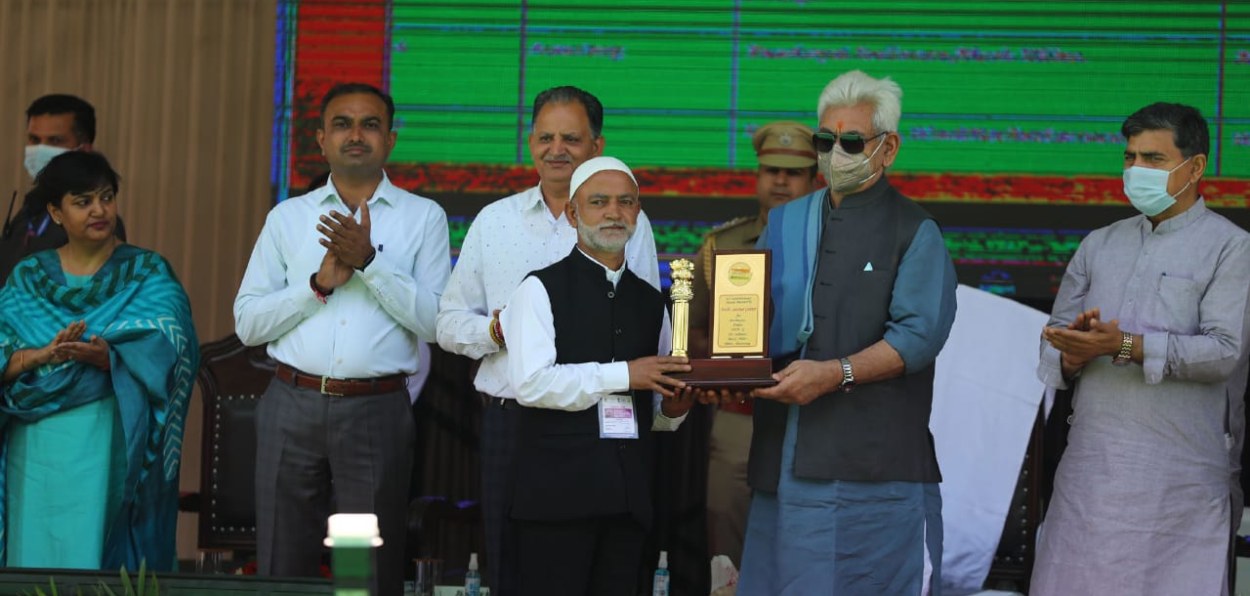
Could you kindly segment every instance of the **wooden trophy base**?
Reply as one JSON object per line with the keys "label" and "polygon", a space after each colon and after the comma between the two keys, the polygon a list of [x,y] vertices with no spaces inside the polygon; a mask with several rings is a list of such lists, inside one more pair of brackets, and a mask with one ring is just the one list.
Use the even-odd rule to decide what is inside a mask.
{"label": "wooden trophy base", "polygon": [[772,360],[768,358],[706,358],[689,360],[692,372],[673,376],[682,380],[689,386],[701,389],[727,388],[732,389],[750,389],[774,386],[778,382],[772,378]]}

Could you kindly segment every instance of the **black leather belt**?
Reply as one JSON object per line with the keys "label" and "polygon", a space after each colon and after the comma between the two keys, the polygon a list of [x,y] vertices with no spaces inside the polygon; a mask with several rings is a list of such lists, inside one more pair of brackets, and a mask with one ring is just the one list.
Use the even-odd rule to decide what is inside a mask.
{"label": "black leather belt", "polygon": [[296,387],[314,389],[325,395],[345,397],[389,393],[407,390],[406,375],[398,374],[366,379],[339,378],[311,375],[300,371],[284,364],[278,363],[275,370],[275,376],[280,380]]}
{"label": "black leather belt", "polygon": [[507,410],[512,410],[519,409],[524,407],[516,399],[496,397],[485,393],[480,393],[482,401],[484,407],[489,408],[495,408]]}

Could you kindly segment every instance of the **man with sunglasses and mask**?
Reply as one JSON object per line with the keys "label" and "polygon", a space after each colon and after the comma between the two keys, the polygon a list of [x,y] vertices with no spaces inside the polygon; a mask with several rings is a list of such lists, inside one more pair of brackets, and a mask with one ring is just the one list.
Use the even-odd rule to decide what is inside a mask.
{"label": "man with sunglasses and mask", "polygon": [[[712,258],[715,250],[734,250],[754,248],[768,220],[768,212],[773,208],[808,194],[817,186],[817,155],[812,143],[812,130],[799,122],[777,121],[760,126],[751,137],[757,160],[757,189],[758,215],[734,219],[709,232],[694,259],[694,297],[690,303],[691,347],[701,355],[707,350]],[[727,400],[714,411],[708,444],[708,459],[706,500],[709,553],[728,555],[735,565],[740,565],[751,493],[746,481],[748,456],[751,439],[752,401]]]}
{"label": "man with sunglasses and mask", "polygon": [[1039,379],[1053,388],[1076,386],[1068,442],[1056,473],[1054,493],[1042,531],[1030,594],[1227,594],[1233,531],[1243,512],[1239,478],[1250,327],[1250,234],[1206,207],[1199,187],[1208,163],[1209,133],[1206,121],[1193,106],[1157,102],[1135,112],[1120,127],[1126,142],[1123,177],[1125,195],[1140,214],[1094,231],[1084,239],[1068,265],[1041,341]]}
{"label": "man with sunglasses and mask", "polygon": [[755,491],[748,523],[739,593],[785,595],[828,593],[843,595],[920,594],[939,586],[942,537],[940,475],[928,424],[933,392],[934,362],[947,337],[955,315],[956,274],[936,223],[928,213],[893,188],[884,172],[898,157],[901,88],[888,78],[877,79],[855,70],[831,80],[818,101],[819,131],[812,137],[828,187],[771,210],[759,247],[773,250],[772,292],[774,309],[769,346],[774,361],[794,360],[774,375],[778,385],[754,391],[754,428],[747,480]]}

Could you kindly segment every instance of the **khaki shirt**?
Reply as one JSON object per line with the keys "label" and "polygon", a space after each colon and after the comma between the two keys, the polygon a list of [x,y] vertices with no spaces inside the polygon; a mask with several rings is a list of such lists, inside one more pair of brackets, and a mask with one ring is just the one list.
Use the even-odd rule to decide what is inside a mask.
{"label": "khaki shirt", "polygon": [[694,259],[694,279],[693,286],[694,296],[690,304],[689,317],[691,328],[708,329],[708,315],[712,274],[711,270],[713,251],[718,250],[753,249],[765,226],[765,222],[756,216],[738,218],[725,223],[709,232]]}

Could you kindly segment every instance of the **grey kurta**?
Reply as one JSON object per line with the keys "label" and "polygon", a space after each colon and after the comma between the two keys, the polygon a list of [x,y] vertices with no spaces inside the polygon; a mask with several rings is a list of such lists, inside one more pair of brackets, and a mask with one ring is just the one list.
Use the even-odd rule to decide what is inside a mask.
{"label": "grey kurta", "polygon": [[[1067,326],[1081,311],[1099,307],[1102,321],[1118,319],[1121,330],[1143,335],[1143,365],[1114,366],[1106,355],[1088,363],[1077,380],[1069,442],[1057,471],[1054,494],[1042,531],[1030,594],[1065,596],[1080,594],[1225,595],[1232,500],[1240,503],[1240,492],[1232,495],[1242,434],[1243,397],[1246,384],[1250,281],[1250,235],[1206,207],[1200,198],[1189,210],[1152,228],[1145,216],[1132,217],[1092,232],[1082,243],[1069,264],[1055,301],[1050,326]],[[1064,387],[1057,351],[1043,340],[1038,375],[1047,386]]]}

